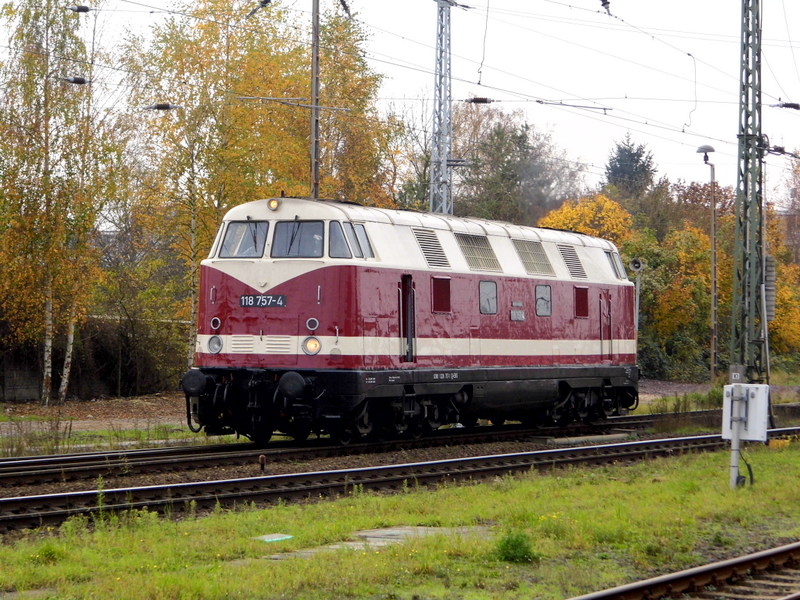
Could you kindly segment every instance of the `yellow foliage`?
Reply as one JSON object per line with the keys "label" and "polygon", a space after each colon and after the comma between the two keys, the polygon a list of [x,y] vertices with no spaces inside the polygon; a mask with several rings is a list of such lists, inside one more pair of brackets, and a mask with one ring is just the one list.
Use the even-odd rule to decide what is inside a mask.
{"label": "yellow foliage", "polygon": [[630,237],[633,220],[630,214],[621,205],[602,194],[597,194],[590,198],[583,198],[566,202],[558,209],[552,211],[539,220],[538,225],[542,227],[570,230],[607,239],[618,245]]}
{"label": "yellow foliage", "polygon": [[793,264],[779,266],[778,273],[776,295],[776,317],[770,324],[770,343],[773,350],[779,353],[795,353],[800,351],[800,266]]}

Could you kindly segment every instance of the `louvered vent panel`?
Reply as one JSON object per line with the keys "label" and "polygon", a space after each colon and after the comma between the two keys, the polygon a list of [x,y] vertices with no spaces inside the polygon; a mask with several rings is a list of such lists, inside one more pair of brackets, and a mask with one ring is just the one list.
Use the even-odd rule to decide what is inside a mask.
{"label": "louvered vent panel", "polygon": [[572,277],[578,279],[588,279],[587,275],[574,247],[572,246],[559,244],[558,247],[561,254]]}
{"label": "louvered vent panel", "polygon": [[236,353],[252,353],[254,350],[254,343],[253,336],[247,335],[233,335],[231,338],[231,352]]}
{"label": "louvered vent panel", "polygon": [[432,268],[450,268],[450,264],[439,241],[435,231],[423,229],[413,229],[413,232],[419,244],[428,266]]}
{"label": "louvered vent panel", "polygon": [[270,335],[266,337],[266,352],[272,354],[288,354],[292,353],[292,336],[280,336]]}
{"label": "louvered vent panel", "polygon": [[514,245],[521,260],[528,274],[549,275],[555,275],[554,270],[541,243],[537,241],[521,240],[513,240]]}
{"label": "louvered vent panel", "polygon": [[455,236],[471,270],[494,271],[502,271],[500,264],[489,242],[487,237],[465,234],[456,233]]}

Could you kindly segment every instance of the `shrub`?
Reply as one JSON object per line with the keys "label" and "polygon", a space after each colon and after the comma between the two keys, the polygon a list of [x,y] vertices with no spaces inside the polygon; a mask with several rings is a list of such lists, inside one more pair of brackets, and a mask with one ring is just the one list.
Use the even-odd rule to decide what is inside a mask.
{"label": "shrub", "polygon": [[496,550],[498,558],[504,562],[521,563],[532,563],[539,562],[542,557],[532,549],[531,543],[528,535],[521,532],[511,532],[504,535],[498,540]]}

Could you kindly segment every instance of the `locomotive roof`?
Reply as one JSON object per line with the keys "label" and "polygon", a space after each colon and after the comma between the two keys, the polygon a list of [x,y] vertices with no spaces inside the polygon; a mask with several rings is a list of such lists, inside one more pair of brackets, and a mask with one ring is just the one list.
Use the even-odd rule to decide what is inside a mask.
{"label": "locomotive roof", "polygon": [[[456,217],[451,215],[364,206],[352,203],[329,200],[313,200],[304,198],[285,197],[276,199],[283,203],[288,202],[302,208],[302,219],[342,220],[383,223],[442,230],[475,235],[484,235],[598,247],[609,249],[615,248],[611,242],[604,239],[569,231],[523,226],[503,222],[472,218]],[[224,218],[228,220],[244,220],[269,218],[273,215],[267,207],[269,198],[245,203],[230,209]]]}

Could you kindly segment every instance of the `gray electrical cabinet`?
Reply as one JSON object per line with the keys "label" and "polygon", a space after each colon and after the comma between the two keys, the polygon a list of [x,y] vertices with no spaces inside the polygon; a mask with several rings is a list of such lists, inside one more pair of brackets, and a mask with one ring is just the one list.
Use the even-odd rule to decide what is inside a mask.
{"label": "gray electrical cabinet", "polygon": [[738,440],[766,441],[769,421],[769,385],[763,384],[733,384],[724,386],[722,435],[723,439],[729,440],[733,439],[733,429],[735,424],[739,424]]}

